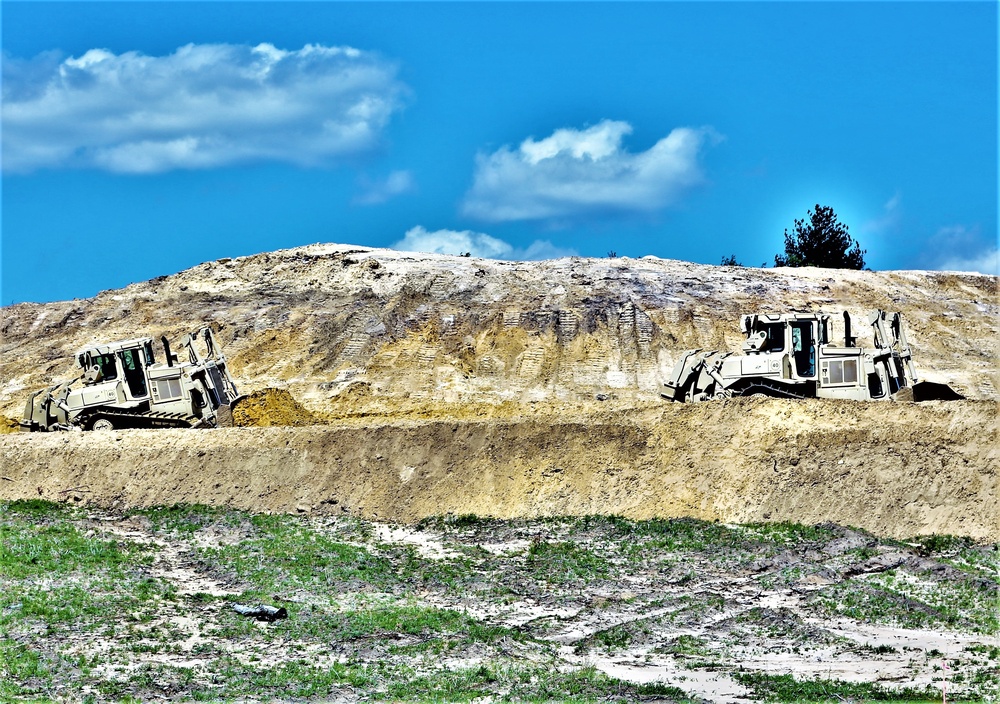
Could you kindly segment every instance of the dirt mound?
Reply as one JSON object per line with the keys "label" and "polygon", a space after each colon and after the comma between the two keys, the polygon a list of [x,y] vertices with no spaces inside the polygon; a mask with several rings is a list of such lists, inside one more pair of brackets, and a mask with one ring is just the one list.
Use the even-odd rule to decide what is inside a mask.
{"label": "dirt mound", "polygon": [[318,424],[319,419],[294,399],[290,392],[284,389],[269,388],[253,392],[238,402],[233,410],[233,422],[236,427],[274,427],[283,426],[301,427]]}
{"label": "dirt mound", "polygon": [[341,513],[406,522],[449,513],[507,518],[564,515],[618,514],[633,518],[688,517],[727,522],[784,521],[810,524],[832,521],[895,537],[940,533],[999,539],[996,474],[996,403],[961,401],[915,404],[735,399],[719,403],[661,404],[644,408],[564,407],[533,415],[480,418],[361,417],[313,427],[229,428],[206,431],[173,430],[0,435],[0,498],[78,498],[106,506],[141,506],[192,503],[229,506],[254,511]]}
{"label": "dirt mound", "polygon": [[5,416],[0,416],[0,434],[9,433],[14,433],[19,431],[19,420]]}
{"label": "dirt mound", "polygon": [[[213,324],[239,386],[249,388],[282,387],[313,412],[345,414],[413,402],[494,403],[577,402],[601,396],[632,402],[658,401],[661,384],[686,349],[737,350],[740,346],[739,316],[744,312],[847,311],[861,322],[874,307],[903,313],[919,378],[950,386],[967,399],[999,399],[997,277],[929,272],[882,272],[795,268],[763,269],[708,266],[656,258],[564,259],[535,262],[510,262],[323,244],[202,264],[188,270],[82,300],[8,306],[0,314],[0,413],[18,417],[28,393],[73,376],[73,352],[90,343],[146,336],[175,339],[202,323]],[[863,346],[872,346],[871,331],[859,323],[854,331]]]}
{"label": "dirt mound", "polygon": [[[213,262],[84,300],[9,306],[0,317],[0,413],[17,417],[29,392],[70,377],[74,351],[92,342],[165,335],[172,340],[201,323],[213,324],[239,386],[260,389],[233,410],[237,427],[196,434],[179,431],[55,434],[47,437],[0,434],[0,496],[49,498],[83,485],[98,504],[227,503],[252,510],[349,511],[406,521],[449,512],[509,517],[616,512],[636,518],[686,516],[723,520],[835,521],[898,536],[930,531],[996,537],[996,402],[999,397],[997,277],[959,274],[713,267],[651,257],[508,262],[325,244]],[[873,308],[903,313],[918,375],[930,390],[950,387],[971,401],[875,404],[734,401],[690,406],[663,403],[658,394],[676,361],[688,348],[739,350],[739,315],[753,311],[846,311],[859,321]],[[858,329],[862,346],[872,346],[871,332]]]}

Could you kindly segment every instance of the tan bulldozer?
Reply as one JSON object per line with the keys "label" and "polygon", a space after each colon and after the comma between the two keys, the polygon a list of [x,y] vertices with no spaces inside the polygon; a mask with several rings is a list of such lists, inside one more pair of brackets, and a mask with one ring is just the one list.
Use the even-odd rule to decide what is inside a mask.
{"label": "tan bulldozer", "polygon": [[205,327],[183,337],[180,344],[187,353],[187,361],[182,363],[172,351],[166,337],[161,338],[163,359],[159,362],[155,355],[152,339],[147,337],[92,345],[78,351],[74,356],[81,373],[78,377],[32,394],[26,404],[20,428],[24,432],[71,430],[107,430],[125,428],[157,428],[212,427],[232,424],[232,406],[241,399],[211,328]]}
{"label": "tan bulldozer", "polygon": [[832,315],[823,313],[798,313],[745,315],[741,317],[741,330],[745,336],[741,355],[693,350],[683,353],[660,395],[671,401],[685,402],[758,395],[785,398],[822,398],[864,400],[947,400],[964,398],[946,385],[918,380],[901,314],[875,310],[867,317],[873,331],[873,348],[859,347],[853,333],[851,316],[843,312],[843,338],[833,339]]}

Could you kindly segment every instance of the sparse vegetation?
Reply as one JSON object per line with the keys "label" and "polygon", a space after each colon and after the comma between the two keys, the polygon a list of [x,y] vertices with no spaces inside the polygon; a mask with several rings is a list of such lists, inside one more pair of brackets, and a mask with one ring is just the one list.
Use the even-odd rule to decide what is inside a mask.
{"label": "sparse vegetation", "polygon": [[[683,672],[701,671],[735,679],[767,701],[921,700],[925,690],[740,671],[747,645],[813,662],[806,654],[816,647],[932,672],[943,656],[882,644],[860,646],[814,625],[827,614],[848,615],[860,624],[888,621],[950,629],[954,633],[989,633],[997,583],[995,553],[968,540],[935,538],[938,563],[901,543],[866,536],[864,547],[828,556],[824,547],[852,532],[832,525],[760,524],[731,526],[689,519],[632,521],[611,515],[505,521],[467,515],[430,518],[411,530],[413,541],[390,540],[382,527],[358,519],[257,515],[200,506],[175,506],[113,515],[38,501],[0,503],[0,700],[48,701],[58,692],[83,701],[141,701],[162,697],[212,701],[325,700],[334,698],[411,701],[465,701],[490,696],[504,701],[629,702],[654,699],[677,702],[697,699],[683,675],[640,685],[604,674],[600,662],[643,660],[650,666],[674,660]],[[952,693],[972,697],[996,696],[997,648],[972,639],[960,653],[949,653]],[[893,570],[802,590],[806,576],[848,571],[881,551],[907,549],[924,572]],[[234,613],[232,603],[278,603],[289,611],[289,618],[263,625]],[[779,609],[754,606],[765,595],[786,595],[790,584],[802,595]]]}
{"label": "sparse vegetation", "polygon": [[928,702],[937,701],[940,697],[939,691],[909,687],[896,689],[889,689],[875,683],[859,682],[850,682],[834,679],[823,679],[801,680],[789,675],[777,675],[762,673],[738,673],[734,679],[752,690],[757,698],[772,702],[832,702],[846,699],[866,701],[893,701]]}

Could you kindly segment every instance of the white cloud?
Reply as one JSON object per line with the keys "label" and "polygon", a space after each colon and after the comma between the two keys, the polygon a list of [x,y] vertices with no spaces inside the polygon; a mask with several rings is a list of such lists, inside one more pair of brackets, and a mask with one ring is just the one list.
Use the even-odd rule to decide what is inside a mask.
{"label": "white cloud", "polygon": [[940,228],[931,242],[936,256],[933,268],[938,270],[972,272],[989,275],[1000,275],[1000,256],[996,242],[986,242],[981,236],[978,228],[969,228],[959,225]]}
{"label": "white cloud", "polygon": [[535,240],[523,249],[515,249],[511,256],[506,259],[525,261],[530,261],[554,259],[572,256],[578,256],[578,252],[571,248],[558,247],[548,240]]}
{"label": "white cloud", "polygon": [[5,171],[29,171],[40,168],[87,167],[127,173],[206,168],[251,161],[279,161],[308,166],[322,165],[373,149],[392,114],[399,109],[405,88],[396,79],[394,66],[378,56],[352,48],[309,45],[291,52],[269,45],[190,45],[179,48],[169,56],[148,56],[134,51],[118,55],[100,48],[60,61],[50,53],[28,61],[3,57],[3,159]]}
{"label": "white cloud", "polygon": [[467,230],[459,231],[446,229],[430,231],[421,226],[416,226],[406,232],[403,239],[390,246],[396,250],[458,255],[467,253],[477,257],[510,260],[534,260],[549,259],[577,255],[574,250],[557,247],[547,240],[536,240],[524,249],[516,248],[504,241],[486,234]]}
{"label": "white cloud", "polygon": [[882,212],[880,216],[863,223],[860,229],[862,233],[867,233],[876,235],[885,233],[898,231],[901,225],[902,217],[902,199],[901,194],[898,190],[883,206]]}
{"label": "white cloud", "polygon": [[986,248],[968,257],[946,259],[936,269],[944,271],[974,272],[987,275],[1000,275],[1000,252],[996,246]]}
{"label": "white cloud", "polygon": [[363,192],[354,199],[355,203],[363,205],[371,205],[383,203],[392,198],[412,191],[416,186],[411,172],[404,170],[398,170],[390,173],[385,179],[373,181],[368,179],[362,179],[361,184]]}
{"label": "white cloud", "polygon": [[585,130],[560,129],[538,142],[529,137],[515,149],[505,146],[493,153],[477,155],[473,185],[465,197],[461,210],[466,215],[493,222],[521,220],[564,220],[613,214],[649,214],[674,204],[687,189],[703,180],[698,155],[706,140],[719,138],[711,129],[677,128],[646,151],[633,154],[622,147],[622,138],[633,130],[627,122],[606,120]]}

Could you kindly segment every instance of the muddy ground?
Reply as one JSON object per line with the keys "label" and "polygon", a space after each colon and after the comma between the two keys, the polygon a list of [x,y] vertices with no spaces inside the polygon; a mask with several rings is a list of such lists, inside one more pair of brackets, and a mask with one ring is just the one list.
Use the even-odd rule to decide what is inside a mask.
{"label": "muddy ground", "polygon": [[[997,547],[959,538],[920,538],[899,542],[831,524],[722,524],[689,519],[641,521],[596,517],[504,521],[451,515],[408,526],[337,516],[261,516],[231,510],[183,507],[110,512],[35,502],[1,504],[0,649],[7,658],[0,698],[70,701],[164,700],[317,701],[641,701],[678,702],[936,700],[945,688],[952,700],[993,701],[999,693],[1000,656],[995,605],[998,581]],[[288,619],[257,623],[235,613],[232,605],[259,603],[287,609]]]}

